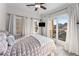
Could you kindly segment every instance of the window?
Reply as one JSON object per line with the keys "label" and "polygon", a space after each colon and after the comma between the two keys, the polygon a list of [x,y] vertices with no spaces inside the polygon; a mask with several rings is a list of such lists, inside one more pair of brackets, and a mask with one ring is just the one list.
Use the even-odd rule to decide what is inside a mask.
{"label": "window", "polygon": [[23,23],[22,17],[17,16],[16,19],[16,34],[18,35],[22,35]]}
{"label": "window", "polygon": [[37,33],[38,31],[38,20],[33,20],[33,27],[32,25],[33,29],[33,33]]}

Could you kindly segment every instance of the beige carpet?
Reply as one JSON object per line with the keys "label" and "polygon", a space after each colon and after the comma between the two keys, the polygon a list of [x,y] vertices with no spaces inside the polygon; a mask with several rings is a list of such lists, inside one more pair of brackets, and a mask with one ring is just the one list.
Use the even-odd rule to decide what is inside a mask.
{"label": "beige carpet", "polygon": [[69,53],[63,49],[63,46],[56,44],[57,48],[56,53],[55,51],[55,56],[77,56],[75,54],[71,53]]}

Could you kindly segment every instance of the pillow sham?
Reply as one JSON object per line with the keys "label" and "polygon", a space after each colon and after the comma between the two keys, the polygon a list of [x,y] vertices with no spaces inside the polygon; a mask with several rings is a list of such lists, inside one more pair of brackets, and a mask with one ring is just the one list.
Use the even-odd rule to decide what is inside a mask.
{"label": "pillow sham", "polygon": [[6,39],[8,43],[9,46],[12,46],[15,42],[15,37],[11,35],[6,38]]}

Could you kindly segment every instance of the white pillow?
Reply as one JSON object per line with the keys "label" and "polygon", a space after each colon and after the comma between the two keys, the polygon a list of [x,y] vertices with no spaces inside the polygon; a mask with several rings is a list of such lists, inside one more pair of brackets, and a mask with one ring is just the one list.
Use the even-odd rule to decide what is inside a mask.
{"label": "white pillow", "polygon": [[7,49],[7,48],[8,44],[7,46],[6,35],[4,33],[0,33],[0,54],[5,52]]}
{"label": "white pillow", "polygon": [[15,37],[11,35],[6,38],[9,46],[12,46],[15,42]]}
{"label": "white pillow", "polygon": [[6,36],[7,37],[5,33],[0,33],[0,41],[4,40],[2,39],[6,40]]}

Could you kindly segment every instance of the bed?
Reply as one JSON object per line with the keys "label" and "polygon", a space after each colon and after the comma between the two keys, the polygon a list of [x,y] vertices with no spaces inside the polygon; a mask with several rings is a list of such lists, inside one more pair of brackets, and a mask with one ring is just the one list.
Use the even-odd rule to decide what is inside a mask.
{"label": "bed", "polygon": [[32,34],[29,36],[25,36],[17,40],[15,44],[9,47],[8,48],[5,53],[4,56],[43,56],[54,55],[54,53],[56,49],[56,47],[53,40],[47,37],[42,36],[37,34]]}

